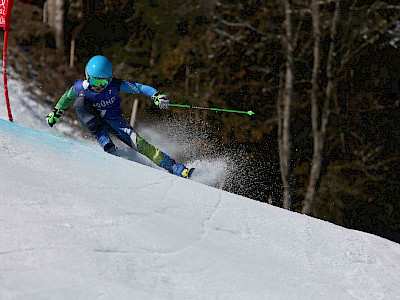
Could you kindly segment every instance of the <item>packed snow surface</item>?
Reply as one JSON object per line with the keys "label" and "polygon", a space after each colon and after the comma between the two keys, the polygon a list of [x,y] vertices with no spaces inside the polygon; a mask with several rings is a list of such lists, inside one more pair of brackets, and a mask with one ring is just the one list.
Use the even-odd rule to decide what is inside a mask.
{"label": "packed snow surface", "polygon": [[400,292],[400,245],[372,235],[346,229],[335,225],[258,202],[189,180],[180,178],[163,171],[107,154],[97,148],[0,120],[0,237],[0,299],[287,299],[398,299]]}

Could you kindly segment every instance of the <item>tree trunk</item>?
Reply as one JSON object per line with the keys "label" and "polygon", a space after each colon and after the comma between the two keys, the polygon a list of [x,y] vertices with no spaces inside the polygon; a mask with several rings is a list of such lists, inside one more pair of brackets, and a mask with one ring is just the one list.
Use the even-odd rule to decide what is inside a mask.
{"label": "tree trunk", "polygon": [[65,35],[64,31],[65,15],[65,0],[55,0],[55,21],[54,25],[55,33],[56,46],[57,50],[58,53],[63,55],[64,54],[65,46],[65,41],[64,43]]}
{"label": "tree trunk", "polygon": [[333,63],[335,44],[335,38],[340,15],[340,1],[336,0],[335,12],[332,21],[330,37],[330,46],[326,64],[327,86],[323,95],[324,99],[322,110],[320,113],[318,94],[320,89],[318,81],[320,66],[321,39],[320,24],[320,14],[318,0],[312,0],[311,5],[312,21],[313,25],[314,45],[313,49],[314,61],[312,75],[311,108],[312,129],[313,141],[313,155],[310,170],[309,179],[302,210],[302,214],[309,214],[312,212],[319,181],[320,179],[327,125],[329,120],[330,110],[330,105],[335,84],[333,76]]}
{"label": "tree trunk", "polygon": [[54,30],[55,36],[56,49],[60,54],[64,54],[65,44],[64,40],[65,38],[64,30],[65,14],[65,0],[47,0],[45,5],[47,9],[44,9],[44,14],[46,14],[42,19],[47,22],[52,29]]}
{"label": "tree trunk", "polygon": [[46,8],[45,13],[46,11],[47,16],[45,19],[51,28],[53,28],[54,24],[55,8],[55,0],[47,0],[46,3]]}
{"label": "tree trunk", "polygon": [[291,158],[292,154],[291,127],[291,108],[293,100],[294,63],[294,51],[292,25],[292,15],[291,0],[285,0],[285,20],[284,25],[286,33],[285,38],[286,63],[285,66],[285,75],[283,91],[282,95],[278,101],[278,105],[277,109],[278,113],[278,137],[279,151],[280,169],[283,186],[283,207],[286,209],[291,209],[292,203],[292,167]]}
{"label": "tree trunk", "polygon": [[82,17],[85,18],[86,18],[92,14],[95,10],[95,0],[80,0],[80,2],[82,10]]}

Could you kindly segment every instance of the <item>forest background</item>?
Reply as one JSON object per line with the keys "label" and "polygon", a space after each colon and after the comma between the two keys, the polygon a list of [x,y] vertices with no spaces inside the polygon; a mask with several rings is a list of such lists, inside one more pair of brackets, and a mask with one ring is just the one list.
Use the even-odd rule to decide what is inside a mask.
{"label": "forest background", "polygon": [[[69,0],[27,1],[15,1],[11,19],[9,55],[11,65],[27,78],[26,88],[44,102],[54,104],[76,78],[82,78],[85,65],[92,55],[103,54],[113,62],[115,76],[153,86],[167,94],[173,103],[223,108],[256,112],[253,116],[230,113],[174,109],[167,112],[170,118],[182,117],[182,125],[199,126],[211,134],[219,150],[239,148],[244,152],[251,170],[247,186],[238,190],[230,186],[230,191],[257,200],[303,213],[347,227],[376,234],[400,243],[400,107],[400,6],[397,1],[283,0],[262,1],[166,0]],[[139,112],[157,121],[162,115],[150,101],[140,101]],[[124,114],[129,118],[133,100],[133,95],[122,95]],[[22,67],[29,64],[36,70]]]}

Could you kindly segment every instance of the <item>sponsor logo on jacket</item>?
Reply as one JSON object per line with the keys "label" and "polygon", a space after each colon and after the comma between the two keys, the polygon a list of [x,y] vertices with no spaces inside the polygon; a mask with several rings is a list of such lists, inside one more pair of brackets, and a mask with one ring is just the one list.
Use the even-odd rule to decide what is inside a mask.
{"label": "sponsor logo on jacket", "polygon": [[97,108],[103,108],[111,105],[116,101],[116,97],[114,95],[111,99],[107,100],[102,100],[99,102],[97,102],[93,103],[93,107],[94,106]]}
{"label": "sponsor logo on jacket", "polygon": [[125,80],[123,81],[134,91],[139,94],[141,94],[141,92],[139,88],[134,84],[129,81],[125,81]]}

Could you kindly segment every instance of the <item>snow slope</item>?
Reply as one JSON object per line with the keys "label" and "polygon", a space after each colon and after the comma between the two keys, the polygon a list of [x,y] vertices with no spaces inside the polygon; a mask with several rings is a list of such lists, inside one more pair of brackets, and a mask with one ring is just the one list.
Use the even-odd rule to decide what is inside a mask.
{"label": "snow slope", "polygon": [[281,299],[400,299],[400,245],[372,235],[347,229],[219,190],[190,180],[186,180],[143,165],[104,153],[98,148],[0,120],[0,299]]}
{"label": "snow slope", "polygon": [[[28,83],[24,82],[17,73],[15,73],[13,69],[9,67],[9,75],[7,80],[8,86],[11,110],[13,118],[15,123],[34,129],[51,133],[56,132],[46,124],[45,116],[54,108],[51,106],[46,106],[42,104],[26,90],[25,85],[32,84],[32,82]],[[3,76],[0,76],[0,119],[8,120],[8,114],[4,95]],[[80,133],[74,132],[72,128],[62,122],[58,126],[59,130],[65,135],[82,140]],[[40,93],[40,89],[36,88],[38,93]],[[1,59],[0,64],[2,64]]]}

